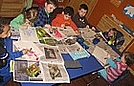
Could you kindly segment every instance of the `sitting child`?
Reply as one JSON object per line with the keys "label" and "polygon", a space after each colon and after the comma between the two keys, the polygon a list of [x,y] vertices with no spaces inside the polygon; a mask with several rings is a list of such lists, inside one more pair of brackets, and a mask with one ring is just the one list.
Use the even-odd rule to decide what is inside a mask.
{"label": "sitting child", "polygon": [[74,32],[75,30],[77,34],[78,33],[78,29],[74,22],[72,21],[71,17],[72,17],[74,13],[74,9],[72,7],[68,6],[66,6],[63,10],[61,14],[57,14],[56,18],[52,20],[52,26],[61,27],[69,26],[73,28]]}
{"label": "sitting child", "polygon": [[95,27],[94,27],[90,24],[86,18],[86,15],[88,11],[88,6],[85,4],[81,4],[79,8],[78,13],[74,15],[74,17],[72,19],[74,23],[75,23],[78,28],[91,28],[92,30],[96,30]]}
{"label": "sitting child", "polygon": [[34,23],[35,28],[36,26],[47,27],[51,27],[50,12],[51,14],[58,5],[58,1],[56,0],[46,0],[46,1],[44,5],[45,6],[40,7],[39,10],[37,19]]}
{"label": "sitting child", "polygon": [[18,30],[18,29],[22,28],[20,29],[26,29],[30,26],[33,26],[33,24],[37,17],[38,12],[37,8],[31,8],[27,10],[23,10],[23,12],[11,21],[10,24],[11,27]]}
{"label": "sitting child", "polygon": [[134,62],[134,54],[129,52],[124,52],[120,58],[112,56],[109,54],[108,55],[108,59],[107,59],[110,66],[108,68],[100,70],[101,71],[98,71],[100,75],[104,77],[108,82],[111,82],[118,78],[127,68],[127,67],[132,65]]}
{"label": "sitting child", "polygon": [[125,40],[124,37],[124,35],[119,31],[115,28],[113,28],[108,31],[103,32],[103,34],[107,41],[109,45],[113,45],[118,49],[122,46]]}
{"label": "sitting child", "polygon": [[6,24],[3,24],[4,18],[0,18],[0,27],[1,25],[0,30],[0,86],[4,86],[4,84],[5,84],[11,79],[10,66],[10,60],[16,60],[14,59],[20,57],[28,52],[28,50],[26,49],[21,50],[23,51],[13,52],[9,52],[8,48],[7,50],[8,46],[6,46],[6,41],[4,40],[8,39],[6,38],[10,36],[10,29],[9,25],[5,23]]}

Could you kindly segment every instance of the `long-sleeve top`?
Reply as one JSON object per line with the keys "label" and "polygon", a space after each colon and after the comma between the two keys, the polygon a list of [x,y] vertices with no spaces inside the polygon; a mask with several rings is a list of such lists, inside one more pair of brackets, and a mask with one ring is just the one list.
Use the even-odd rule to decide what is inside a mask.
{"label": "long-sleeve top", "polygon": [[72,18],[72,19],[74,23],[75,23],[78,28],[85,28],[88,24],[90,29],[91,27],[92,29],[92,26],[87,20],[85,16],[84,17],[80,17],[78,13]]}
{"label": "long-sleeve top", "polygon": [[[124,36],[120,31],[117,31],[114,41],[115,41],[114,44],[114,45],[118,50],[118,47],[122,46],[125,41]],[[106,31],[107,32],[103,32],[104,37],[108,40],[106,41],[111,41],[109,40],[113,37],[108,37],[108,32]]]}
{"label": "long-sleeve top", "polygon": [[74,31],[78,31],[78,29],[74,22],[73,22],[71,18],[69,20],[65,20],[64,17],[64,15],[62,14],[57,14],[56,18],[52,20],[52,26],[61,27],[62,24],[66,25],[64,26],[69,26],[73,28]]}
{"label": "long-sleeve top", "polygon": [[10,26],[16,29],[19,29],[20,25],[24,24],[24,16],[25,15],[21,14],[19,15],[10,22]]}
{"label": "long-sleeve top", "polygon": [[[10,80],[11,76],[10,69],[10,61],[12,60],[16,60],[14,59],[20,57],[24,54],[23,53],[22,51],[12,52],[11,52],[12,51],[8,49],[12,49],[11,48],[9,44],[7,43],[5,43],[7,48],[6,48],[8,53],[9,53],[9,55],[7,59],[6,58],[7,63],[4,67],[0,69],[0,77],[3,77],[3,82],[0,82],[0,86],[4,86],[5,83]],[[10,42],[12,40],[10,39],[8,39],[3,41],[7,42]],[[7,46],[7,44],[8,44],[8,45]],[[5,51],[5,53],[6,53],[6,52]],[[9,48],[9,47],[10,47],[10,48]],[[9,51],[10,51],[10,52],[9,52]]]}
{"label": "long-sleeve top", "polygon": [[116,62],[112,60],[114,59],[110,58],[109,57],[108,62],[110,66],[106,69],[107,76],[107,80],[110,82],[111,82],[118,78],[118,76],[122,74],[127,68],[128,67],[127,64],[120,62],[120,60],[121,59],[117,58],[116,59],[117,62]]}
{"label": "long-sleeve top", "polygon": [[45,27],[44,26],[44,25],[49,24],[51,24],[50,18],[49,14],[45,11],[44,7],[41,7],[39,10],[37,19],[36,20],[34,23],[35,28],[37,26]]}

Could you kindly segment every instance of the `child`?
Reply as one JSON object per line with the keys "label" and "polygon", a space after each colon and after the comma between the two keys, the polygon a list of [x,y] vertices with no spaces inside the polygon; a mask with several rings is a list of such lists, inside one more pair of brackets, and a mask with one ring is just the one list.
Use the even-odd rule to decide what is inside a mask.
{"label": "child", "polygon": [[90,28],[94,30],[96,30],[95,27],[94,27],[90,24],[88,22],[85,16],[86,16],[86,15],[88,11],[88,6],[85,4],[81,4],[79,8],[77,15],[76,13],[75,15],[72,19],[74,23],[75,23],[78,28]]}
{"label": "child", "polygon": [[124,37],[124,35],[119,31],[115,28],[113,28],[108,31],[103,32],[104,37],[107,39],[109,45],[113,45],[118,49],[122,46],[125,40]]}
{"label": "child", "polygon": [[23,10],[22,14],[19,15],[10,22],[10,26],[14,29],[17,29],[18,31],[19,28],[24,29],[26,29],[30,26],[32,26],[34,21],[36,20],[38,11],[37,8],[31,8],[27,10]]}
{"label": "child", "polygon": [[48,28],[51,24],[50,19],[50,15],[49,15],[52,11],[53,13],[53,11],[58,5],[58,1],[56,0],[46,0],[45,5],[45,6],[40,7],[38,14],[38,15],[37,19],[34,23],[35,28],[36,26],[47,27],[48,25]]}
{"label": "child", "polygon": [[74,13],[74,9],[72,7],[68,6],[66,6],[63,10],[61,14],[57,14],[56,18],[52,20],[52,26],[61,27],[69,26],[73,28],[74,32],[75,30],[77,34],[78,33],[78,29],[74,22],[72,21],[71,17],[72,17]]}
{"label": "child", "polygon": [[7,52],[11,50],[8,50],[8,46],[10,46],[9,43],[7,47],[5,44],[6,44],[6,40],[8,36],[9,38],[10,34],[10,28],[8,24],[2,24],[1,20],[2,22],[4,18],[0,18],[0,24],[1,28],[0,26],[1,31],[0,36],[0,86],[4,86],[4,84],[5,84],[11,79],[10,66],[10,60],[16,60],[14,59],[22,56],[22,55],[27,53],[29,51],[26,49],[21,50],[23,51],[13,52]]}
{"label": "child", "polygon": [[[112,56],[111,57],[109,53],[108,55],[108,59],[107,59],[110,66],[108,68],[100,70],[101,71],[98,71],[102,77],[103,76],[108,82],[111,82],[118,78],[127,68],[129,66],[133,64],[134,62],[134,54],[129,52],[124,52],[121,57],[121,58],[116,57]],[[115,60],[117,61],[114,61]]]}

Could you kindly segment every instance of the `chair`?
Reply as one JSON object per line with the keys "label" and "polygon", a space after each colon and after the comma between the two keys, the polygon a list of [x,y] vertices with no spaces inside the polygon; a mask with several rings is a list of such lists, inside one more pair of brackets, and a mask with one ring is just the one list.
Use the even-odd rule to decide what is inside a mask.
{"label": "chair", "polygon": [[113,86],[121,80],[128,76],[130,72],[129,70],[125,70],[119,77],[112,82],[109,82],[105,79],[98,73],[97,72],[98,76],[91,80],[92,81],[88,83],[87,86],[89,86],[95,81],[98,79],[100,79],[101,76],[106,82],[107,82],[109,86]]}

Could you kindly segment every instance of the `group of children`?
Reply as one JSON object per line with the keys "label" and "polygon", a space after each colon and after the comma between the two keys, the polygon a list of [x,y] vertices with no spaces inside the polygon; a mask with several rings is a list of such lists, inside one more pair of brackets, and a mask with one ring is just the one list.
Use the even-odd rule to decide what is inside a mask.
{"label": "group of children", "polygon": [[[17,29],[21,28],[22,29],[26,29],[30,26],[38,27],[37,26],[52,28],[50,27],[52,26],[63,27],[68,26],[72,27],[73,30],[78,34],[79,34],[79,28],[90,28],[94,30],[96,30],[94,26],[91,25],[88,21],[85,16],[87,14],[88,10],[88,8],[86,4],[81,4],[76,15],[74,15],[74,9],[70,6],[66,6],[63,10],[61,14],[57,14],[56,18],[54,18],[51,22],[50,17],[50,13],[54,11],[54,9],[56,9],[58,5],[58,1],[56,0],[46,0],[45,5],[39,8],[31,8],[27,10],[24,10],[22,13],[12,20],[11,20],[10,24],[4,24],[2,23],[3,19],[0,19],[0,84],[5,83],[3,82],[7,81],[7,77],[11,77],[9,70],[10,70],[9,65],[11,59],[15,60],[14,59],[23,55],[24,54],[28,53],[29,50],[27,49],[21,50],[23,51],[13,52],[14,53],[8,52],[8,50],[6,48],[5,42],[4,40],[8,37],[10,36],[10,27],[13,29]],[[130,64],[134,63],[134,54],[132,53],[124,53],[121,59],[124,59],[120,61],[119,58],[116,60],[121,62],[114,62],[113,59],[117,59],[117,58],[114,57],[110,58],[112,56],[108,55],[108,56],[110,64],[114,65],[114,67],[112,68],[106,69],[105,72],[104,76],[108,81],[112,81],[118,77],[127,67],[128,66],[130,66]],[[117,72],[115,78],[113,73],[114,73]],[[118,71],[121,71],[119,74]],[[112,73],[113,75],[109,74]],[[112,76],[112,80],[111,78]],[[120,67],[122,68],[119,68]]]}

